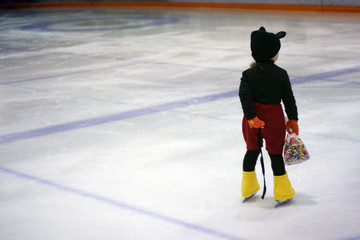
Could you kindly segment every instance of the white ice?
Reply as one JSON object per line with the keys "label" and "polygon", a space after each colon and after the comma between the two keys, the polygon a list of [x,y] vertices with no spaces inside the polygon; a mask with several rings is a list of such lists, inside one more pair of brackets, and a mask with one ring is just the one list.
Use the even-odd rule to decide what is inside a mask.
{"label": "white ice", "polygon": [[[360,239],[360,136],[360,14],[226,10],[151,8],[61,8],[55,9],[36,9],[0,10],[0,218],[0,240],[88,240],[111,239],[137,240],[284,239]],[[241,74],[252,61],[249,48],[250,32],[262,26],[273,32],[287,31],[277,64],[287,70],[292,80],[299,111],[300,136],[310,152],[311,159],[303,164],[286,167],[297,194],[293,202],[275,210],[272,176],[269,159],[265,153],[266,175],[268,191],[264,201],[258,196],[243,205],[240,190],[243,155],[246,151],[241,129],[242,111],[237,92]],[[261,169],[258,163],[257,172],[261,183]]]}

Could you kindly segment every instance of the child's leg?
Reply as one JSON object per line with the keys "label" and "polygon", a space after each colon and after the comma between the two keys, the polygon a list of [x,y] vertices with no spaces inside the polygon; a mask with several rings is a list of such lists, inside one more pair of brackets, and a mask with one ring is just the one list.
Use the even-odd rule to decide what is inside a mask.
{"label": "child's leg", "polygon": [[244,158],[243,163],[243,171],[250,172],[254,171],[255,169],[256,164],[260,151],[258,150],[247,150],[247,151]]}
{"label": "child's leg", "polygon": [[243,163],[243,171],[242,186],[241,191],[244,198],[251,196],[257,192],[260,188],[259,184],[258,183],[255,170],[255,166],[257,161],[258,156],[260,152],[259,150],[251,151],[253,150],[248,150],[245,155]]}
{"label": "child's leg", "polygon": [[285,166],[283,158],[281,154],[273,154],[269,153],[269,155],[271,160],[271,164],[274,176],[279,176],[284,175],[286,171],[285,170]]}
{"label": "child's leg", "polygon": [[285,166],[283,158],[281,154],[272,154],[268,153],[271,159],[272,168],[274,176],[274,197],[276,201],[284,201],[293,198],[295,195],[295,191],[292,187],[289,179],[285,169]]}

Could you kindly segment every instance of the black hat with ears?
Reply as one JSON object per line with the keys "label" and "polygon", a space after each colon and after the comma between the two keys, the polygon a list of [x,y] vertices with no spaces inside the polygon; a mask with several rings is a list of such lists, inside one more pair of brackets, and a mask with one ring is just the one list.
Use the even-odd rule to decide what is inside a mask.
{"label": "black hat with ears", "polygon": [[286,36],[286,32],[282,31],[277,33],[278,34],[271,33],[266,31],[264,27],[260,27],[260,29],[252,32],[251,35],[251,47],[252,55],[256,62],[259,62],[269,60],[273,58],[279,51],[281,46],[280,39]]}

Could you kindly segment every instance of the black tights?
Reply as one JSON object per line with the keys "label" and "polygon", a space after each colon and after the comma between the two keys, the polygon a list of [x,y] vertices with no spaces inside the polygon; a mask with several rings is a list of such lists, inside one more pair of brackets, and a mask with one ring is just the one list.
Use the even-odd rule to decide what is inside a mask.
{"label": "black tights", "polygon": [[[270,157],[271,161],[271,165],[273,172],[274,176],[281,176],[285,174],[285,166],[283,158],[281,154],[272,154],[268,153]],[[255,170],[255,166],[260,152],[259,150],[247,150],[243,162],[243,171],[250,172]]]}

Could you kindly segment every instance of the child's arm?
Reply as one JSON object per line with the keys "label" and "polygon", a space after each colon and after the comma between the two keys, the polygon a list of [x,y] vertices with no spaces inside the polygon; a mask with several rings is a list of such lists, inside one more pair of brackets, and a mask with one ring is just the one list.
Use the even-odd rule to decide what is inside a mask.
{"label": "child's arm", "polygon": [[289,120],[286,125],[286,128],[288,132],[294,131],[298,136],[299,132],[299,129],[297,121],[298,121],[298,114],[296,102],[294,95],[292,90],[291,83],[287,74],[286,72],[286,75],[284,83],[284,87],[282,93],[282,100],[284,104],[286,114],[287,114]]}
{"label": "child's arm", "polygon": [[282,93],[282,100],[284,104],[285,110],[286,113],[289,120],[298,120],[298,114],[296,102],[292,89],[290,81],[288,76],[286,72],[286,75],[284,79],[284,83]]}
{"label": "child's arm", "polygon": [[249,120],[250,120],[256,117],[257,115],[255,109],[253,105],[253,95],[245,73],[244,71],[242,78],[241,79],[239,90],[239,95],[243,111],[244,114],[246,119]]}

